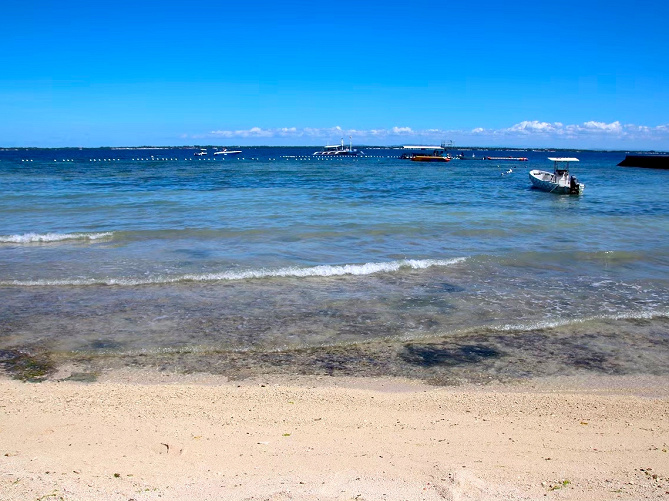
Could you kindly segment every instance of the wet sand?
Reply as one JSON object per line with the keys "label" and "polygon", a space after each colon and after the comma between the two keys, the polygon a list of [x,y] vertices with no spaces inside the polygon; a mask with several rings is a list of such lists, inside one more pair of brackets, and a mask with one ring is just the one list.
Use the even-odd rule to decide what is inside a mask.
{"label": "wet sand", "polygon": [[220,376],[170,374],[147,370],[124,369],[106,373],[93,383],[51,380],[41,383],[25,383],[5,378],[0,380],[0,499],[126,500],[244,500],[347,500],[628,499],[669,499],[669,377],[594,376],[587,378],[539,378],[521,383],[437,387],[403,379],[272,376],[231,382]]}

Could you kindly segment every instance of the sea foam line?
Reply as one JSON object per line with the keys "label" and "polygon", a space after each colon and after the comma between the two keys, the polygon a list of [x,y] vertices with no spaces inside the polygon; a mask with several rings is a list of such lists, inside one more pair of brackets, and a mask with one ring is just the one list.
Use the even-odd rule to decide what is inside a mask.
{"label": "sea foam line", "polygon": [[13,235],[0,235],[0,243],[14,243],[18,244],[58,242],[70,240],[95,240],[112,237],[114,232],[101,232],[99,233],[46,233],[42,234],[36,233],[29,233]]}
{"label": "sea foam line", "polygon": [[534,330],[549,330],[569,325],[586,323],[594,321],[609,320],[649,320],[664,317],[669,317],[669,310],[646,310],[644,311],[633,311],[609,314],[596,315],[582,318],[538,321],[530,324],[508,324],[496,326],[492,326],[491,330],[496,331],[509,332],[516,331],[520,332]]}
{"label": "sea foam line", "polygon": [[436,266],[450,266],[464,261],[468,258],[462,257],[446,260],[427,259],[423,260],[399,260],[382,263],[375,263],[336,265],[321,265],[307,268],[291,267],[273,269],[254,269],[243,271],[230,271],[218,273],[198,274],[191,274],[169,277],[141,278],[105,278],[101,279],[91,278],[64,280],[28,280],[0,281],[0,286],[65,286],[106,285],[127,286],[161,284],[166,284],[182,282],[199,282],[232,281],[249,279],[280,278],[331,277],[350,275],[359,276],[380,273],[394,272],[403,269],[424,269]]}

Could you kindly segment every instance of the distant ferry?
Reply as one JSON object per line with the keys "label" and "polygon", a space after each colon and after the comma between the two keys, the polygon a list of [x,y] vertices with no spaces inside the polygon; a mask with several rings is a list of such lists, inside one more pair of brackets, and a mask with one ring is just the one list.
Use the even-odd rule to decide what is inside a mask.
{"label": "distant ferry", "polygon": [[445,146],[404,146],[403,149],[418,150],[415,152],[401,154],[400,158],[407,159],[419,162],[448,162],[453,158],[447,154],[445,156]]}
{"label": "distant ferry", "polygon": [[[313,155],[320,156],[357,156],[362,153],[357,150],[352,148],[352,144],[351,142],[347,148],[342,137],[340,145],[326,145],[323,150],[314,152]],[[349,136],[350,141],[352,136]]]}
{"label": "distant ferry", "polygon": [[227,148],[223,148],[223,150],[214,152],[214,155],[236,155],[242,153],[242,151],[240,150],[227,150]]}
{"label": "distant ferry", "polygon": [[485,158],[488,160],[507,161],[528,161],[528,157],[491,157],[489,156]]}

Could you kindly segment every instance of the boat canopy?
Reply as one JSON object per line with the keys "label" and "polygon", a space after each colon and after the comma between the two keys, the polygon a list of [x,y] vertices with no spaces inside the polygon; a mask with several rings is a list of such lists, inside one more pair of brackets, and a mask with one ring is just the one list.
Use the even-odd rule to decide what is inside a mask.
{"label": "boat canopy", "polygon": [[548,160],[556,162],[577,162],[580,160],[579,159],[572,157],[548,157]]}

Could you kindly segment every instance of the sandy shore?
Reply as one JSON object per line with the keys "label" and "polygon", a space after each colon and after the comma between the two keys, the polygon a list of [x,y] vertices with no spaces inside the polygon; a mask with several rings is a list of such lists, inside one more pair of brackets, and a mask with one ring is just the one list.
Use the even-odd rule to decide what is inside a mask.
{"label": "sandy shore", "polygon": [[401,380],[310,378],[230,382],[213,377],[121,372],[92,383],[62,382],[29,383],[0,379],[0,500],[291,500],[389,500],[588,499],[669,499],[669,381],[665,378],[602,378],[590,380],[554,380],[502,386],[433,387]]}

